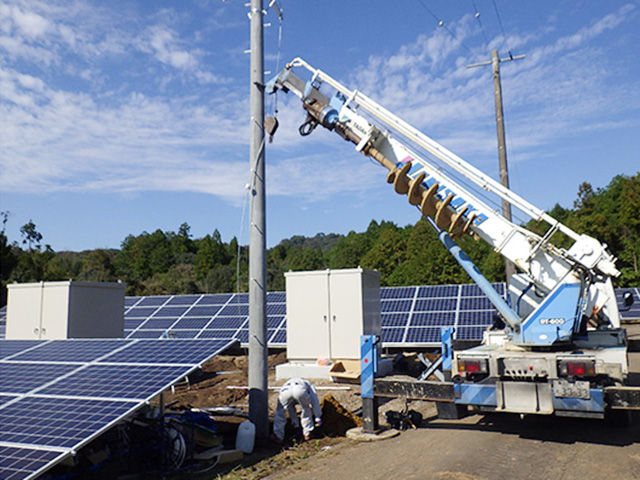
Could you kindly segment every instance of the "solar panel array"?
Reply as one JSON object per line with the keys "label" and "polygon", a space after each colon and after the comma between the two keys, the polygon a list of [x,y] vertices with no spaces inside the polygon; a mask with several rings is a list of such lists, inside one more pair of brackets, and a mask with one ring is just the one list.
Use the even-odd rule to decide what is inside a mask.
{"label": "solar panel array", "polygon": [[[392,287],[381,287],[382,342],[384,346],[435,346],[439,341],[439,327],[444,326],[455,326],[459,339],[479,340],[485,328],[492,323],[492,318],[496,310],[475,284],[462,285],[451,285]],[[245,347],[248,343],[248,293],[208,294],[125,297],[125,338],[176,338],[183,339],[236,338]],[[286,348],[286,292],[269,292],[267,296],[267,331],[268,345],[273,348]],[[624,288],[615,290],[623,320],[640,319],[640,288]],[[634,296],[635,302],[629,310],[622,307],[622,295],[629,290]],[[0,309],[0,338],[5,338],[6,306]],[[502,282],[493,285],[504,297],[505,286]]]}
{"label": "solar panel array", "polygon": [[[381,287],[382,346],[437,346],[440,341],[440,326],[456,326],[458,338],[481,339],[483,330],[492,323],[492,317],[496,310],[475,284],[465,285],[415,286],[409,287]],[[158,338],[163,337],[200,339],[214,336],[218,338],[236,338],[245,346],[248,342],[248,293],[238,294],[215,294],[139,297],[126,297],[125,302],[125,337],[130,338]],[[286,348],[286,292],[272,292],[267,295],[267,315],[268,345],[273,348]],[[502,282],[493,285],[504,296],[505,287]]]}
{"label": "solar panel array", "polygon": [[129,340],[121,339],[44,341],[32,340],[0,340],[0,479],[11,480],[35,478],[137,410],[150,400],[210,359],[236,342],[227,339],[193,340]]}
{"label": "solar panel array", "polygon": [[5,338],[6,334],[6,326],[7,310],[7,306],[4,306],[0,308],[0,338]]}
{"label": "solar panel array", "polygon": [[[493,318],[496,309],[476,284],[452,285],[401,287],[386,287],[381,290],[381,313],[382,327],[381,340],[384,347],[430,346],[434,347],[439,345],[441,327],[455,327],[455,335],[457,339],[474,340],[482,340],[482,332],[493,323]],[[492,285],[503,297],[505,293],[505,284],[497,283]]]}
{"label": "solar panel array", "polygon": [[[125,297],[125,338],[159,338],[163,337],[196,339],[215,338],[236,338],[244,345],[248,344],[248,333],[249,301],[247,292],[234,294],[209,294],[141,297]],[[284,292],[269,292],[267,296],[267,326],[268,344],[273,347],[286,347],[286,297]]]}

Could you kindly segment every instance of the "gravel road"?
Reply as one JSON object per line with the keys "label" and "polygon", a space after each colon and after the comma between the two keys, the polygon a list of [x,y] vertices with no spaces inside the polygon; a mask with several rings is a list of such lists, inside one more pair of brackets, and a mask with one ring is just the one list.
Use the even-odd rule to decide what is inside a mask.
{"label": "gravel road", "polygon": [[[474,415],[457,421],[428,419],[420,429],[402,432],[400,436],[383,441],[367,443],[346,442],[305,460],[268,478],[272,480],[373,480],[404,479],[447,480],[530,480],[535,479],[556,480],[621,480],[640,479],[640,412],[634,412],[632,426],[619,427],[597,420],[529,416],[523,419],[516,415]],[[636,379],[640,379],[640,353],[630,354],[631,368]]]}

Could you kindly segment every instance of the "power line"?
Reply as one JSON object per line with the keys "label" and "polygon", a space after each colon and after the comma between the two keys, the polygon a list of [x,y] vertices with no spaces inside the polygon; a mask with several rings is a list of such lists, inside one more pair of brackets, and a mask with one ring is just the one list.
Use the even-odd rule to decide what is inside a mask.
{"label": "power line", "polygon": [[451,36],[451,37],[463,47],[472,55],[474,55],[470,48],[466,45],[459,39],[456,36],[448,27],[443,20],[440,19],[426,4],[423,0],[417,0],[420,5],[437,21],[439,27],[443,27]]}
{"label": "power line", "polygon": [[511,55],[511,50],[501,19],[496,2],[495,0],[492,0],[496,14],[499,25],[503,35],[505,44],[510,55]]}
{"label": "power line", "polygon": [[478,22],[480,26],[481,30],[484,40],[486,47],[487,45],[488,48],[489,44],[484,27],[480,17],[480,13],[477,8],[475,2],[475,0],[471,0],[474,10],[474,15]]}

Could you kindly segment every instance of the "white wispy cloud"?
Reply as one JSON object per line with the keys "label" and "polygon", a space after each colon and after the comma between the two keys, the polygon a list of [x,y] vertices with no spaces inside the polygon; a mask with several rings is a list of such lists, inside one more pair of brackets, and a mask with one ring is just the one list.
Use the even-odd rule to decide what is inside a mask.
{"label": "white wispy cloud", "polygon": [[[216,195],[236,205],[243,200],[248,176],[248,100],[245,86],[234,85],[224,70],[208,57],[205,32],[181,33],[178,23],[188,21],[164,9],[142,25],[125,14],[81,1],[9,0],[0,5],[0,151],[0,181],[3,191],[34,193],[65,191],[137,192],[151,190],[201,192]],[[639,16],[637,6],[629,4],[568,36],[547,40],[548,29],[510,36],[510,44],[526,51],[528,59],[505,66],[505,101],[512,141],[525,160],[532,157],[534,149],[559,137],[596,126],[584,118],[597,118],[601,128],[620,128],[620,121],[614,121],[611,112],[637,111],[640,95],[629,95],[629,85],[609,86],[611,72],[593,67],[605,54],[591,47],[594,40]],[[478,33],[470,14],[450,23],[455,39],[443,28],[419,36],[390,55],[373,55],[347,78],[346,85],[360,90],[455,151],[495,155],[495,140],[490,67],[467,70],[468,52],[459,45]],[[342,144],[321,129],[309,139],[300,139],[296,129],[304,118],[298,98],[280,95],[278,108],[281,127],[266,153],[270,195],[293,196],[313,202],[347,190],[361,195],[380,185],[380,172],[365,162],[354,162],[353,146]],[[238,28],[215,16],[208,20],[207,30]],[[490,39],[490,46],[499,45],[499,39]]]}
{"label": "white wispy cloud", "polygon": [[[125,80],[116,91],[105,88],[104,76],[112,75],[108,61],[122,61],[132,55],[144,55],[136,59],[152,67],[154,62],[169,68],[165,75],[182,77],[181,83],[212,84],[226,83],[226,79],[208,70],[200,62],[201,50],[180,37],[170,26],[157,23],[141,32],[127,23],[114,22],[115,13],[106,9],[93,8],[81,1],[61,3],[17,0],[0,5],[0,130],[0,182],[4,192],[42,193],[60,191],[87,191],[122,192],[152,190],[205,192],[231,198],[241,197],[245,178],[233,161],[233,150],[246,143],[246,121],[240,113],[246,110],[246,100],[232,92],[204,103],[187,88],[178,94],[153,89],[149,82],[137,83],[135,78],[126,79],[126,71],[117,72]],[[69,89],[64,75],[72,79]]]}
{"label": "white wispy cloud", "polygon": [[[628,4],[571,34],[552,40],[548,37],[549,25],[537,31],[509,36],[509,43],[526,53],[527,59],[503,65],[503,89],[507,119],[512,113],[510,138],[518,148],[540,147],[564,135],[570,135],[588,128],[590,118],[608,118],[620,112],[637,110],[640,106],[638,96],[629,95],[629,88],[635,87],[611,81],[613,72],[595,66],[606,60],[606,54],[594,47],[593,42],[601,36],[638,17],[638,5]],[[493,94],[490,66],[467,70],[466,64],[489,59],[488,53],[475,52],[481,59],[469,58],[469,52],[459,46],[475,33],[469,15],[452,24],[454,36],[438,27],[427,35],[421,35],[412,43],[404,46],[391,56],[371,56],[350,80],[352,84],[425,132],[434,132],[440,141],[453,150],[470,151],[485,155],[496,151],[493,118]],[[501,44],[501,37],[489,40],[492,47]]]}

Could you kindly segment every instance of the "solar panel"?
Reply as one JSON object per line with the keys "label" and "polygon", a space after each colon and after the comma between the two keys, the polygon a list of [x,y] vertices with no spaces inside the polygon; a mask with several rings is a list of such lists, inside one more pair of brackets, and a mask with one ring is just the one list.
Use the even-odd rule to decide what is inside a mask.
{"label": "solar panel", "polygon": [[456,318],[455,311],[446,312],[428,311],[426,312],[415,312],[412,317],[411,322],[411,326],[454,326]]}
{"label": "solar panel", "polygon": [[459,285],[435,285],[433,286],[424,286],[418,287],[417,297],[422,298],[454,297],[458,297]]}
{"label": "solar panel", "polygon": [[415,304],[414,311],[455,311],[458,306],[458,298],[440,298],[438,299],[418,299]]}
{"label": "solar panel", "polygon": [[40,388],[49,383],[54,379],[62,377],[69,374],[78,368],[78,364],[58,364],[36,363],[0,363],[0,392],[3,394],[25,394],[37,388]]}
{"label": "solar panel", "polygon": [[0,338],[5,338],[6,328],[7,310],[7,306],[2,306],[4,307],[0,307]]}
{"label": "solar panel", "polygon": [[[248,333],[247,333],[249,313],[248,294],[212,294],[148,297],[136,297],[131,301],[126,302],[125,315],[125,337],[130,338],[178,338],[182,339],[205,338],[237,338],[244,344],[248,344]],[[284,292],[269,292],[267,296],[267,326],[271,334],[284,324],[286,312],[286,296]],[[286,339],[280,334],[269,336],[269,347],[286,347]]]}
{"label": "solar panel", "polygon": [[[402,291],[397,288],[392,292],[384,293],[386,289],[382,288],[381,299],[382,343],[383,347],[413,347],[434,348],[440,345],[440,327],[455,327],[455,338],[459,336],[466,339],[481,340],[483,331],[492,323],[496,310],[477,285],[437,285],[433,286],[405,287]],[[502,283],[492,284],[495,290],[504,295],[505,287]]]}
{"label": "solar panel", "polygon": [[269,340],[270,343],[279,343],[286,344],[286,330],[281,328],[281,329],[277,330]]}
{"label": "solar panel", "polygon": [[409,317],[409,312],[403,313],[385,313],[381,314],[381,321],[382,325],[390,327],[395,326],[402,326],[406,325]]}
{"label": "solar panel", "polygon": [[28,350],[32,348],[41,344],[41,342],[37,340],[4,340],[0,342],[0,360],[5,359],[17,354]]}
{"label": "solar panel", "polygon": [[[640,320],[640,288],[620,288],[616,290],[616,297],[620,313],[621,318],[624,320]],[[633,296],[634,302],[630,307],[625,307],[623,301],[624,295],[627,291]]]}
{"label": "solar panel", "polygon": [[195,340],[162,341],[146,340],[140,340],[131,344],[126,348],[117,350],[110,354],[103,357],[100,361],[102,363],[115,363],[172,364],[185,364],[200,365],[203,358],[208,360],[207,353],[213,349],[217,351],[223,346],[229,344],[229,340],[218,340],[217,343],[207,342],[200,342]]}
{"label": "solar panel", "polygon": [[167,303],[167,305],[188,305],[186,306],[192,305],[200,299],[203,295],[177,295],[170,299]]}
{"label": "solar panel", "polygon": [[0,394],[0,406],[2,406],[7,403],[10,402],[14,401],[19,398],[19,395],[8,395],[10,394],[4,395]]}
{"label": "solar panel", "polygon": [[200,365],[232,345],[234,341],[226,339],[196,340],[82,340],[31,341],[0,340],[0,431],[0,478],[22,479],[33,478],[82,447],[172,385],[189,374]]}
{"label": "solar panel", "polygon": [[191,308],[187,313],[186,311],[186,316],[192,316],[196,317],[201,316],[208,316],[208,317],[216,315],[223,307],[222,305],[208,305],[204,306],[195,306]]}
{"label": "solar panel", "polygon": [[[181,339],[193,339],[197,338],[200,334],[202,330],[198,329],[171,329],[163,334],[166,338]],[[233,337],[228,335],[224,337],[220,336],[214,336],[210,338],[231,338]]]}
{"label": "solar panel", "polygon": [[385,345],[398,344],[398,345],[402,343],[406,329],[407,328],[391,328],[383,327],[381,330],[381,338],[383,346]]}
{"label": "solar panel", "polygon": [[406,337],[403,343],[410,344],[417,344],[440,343],[440,328],[422,327],[417,327],[408,329]]}
{"label": "solar panel", "polygon": [[107,365],[96,364],[76,371],[64,379],[64,382],[57,382],[38,391],[42,395],[67,396],[88,396],[96,398],[113,398],[138,400],[143,401],[184,377],[184,367],[168,365],[169,366]]}
{"label": "solar panel", "polygon": [[173,325],[173,329],[192,329],[199,330],[205,327],[210,321],[210,319],[206,317],[185,317],[177,321],[175,325]]}
{"label": "solar panel", "polygon": [[416,292],[416,287],[386,287],[381,289],[381,299],[385,300],[388,299],[410,299],[414,297]]}
{"label": "solar panel", "polygon": [[381,312],[410,312],[413,304],[413,300],[402,300],[391,299],[384,301],[381,300]]}
{"label": "solar panel", "polygon": [[197,302],[198,305],[213,304],[219,305],[223,305],[233,298],[235,294],[229,293],[223,294],[209,294],[205,295],[199,300]]}
{"label": "solar panel", "polygon": [[67,456],[67,452],[25,448],[6,447],[0,446],[0,471],[4,480],[18,480],[30,477],[38,476],[40,472],[49,467],[49,465],[57,463]]}
{"label": "solar panel", "polygon": [[170,300],[171,296],[155,296],[151,297],[142,297],[138,304],[140,306],[161,306],[165,304]]}
{"label": "solar panel", "polygon": [[169,338],[167,330],[136,330],[131,332],[127,335],[127,339],[152,339]]}
{"label": "solar panel", "polygon": [[0,433],[0,445],[25,445],[44,448],[53,447],[70,449],[77,448],[78,444],[86,443],[86,439],[94,436],[97,432],[101,432],[104,427],[109,426],[139,406],[139,402],[131,401],[127,402],[108,400],[70,399],[66,398],[36,397],[31,396],[23,398],[16,402],[0,410],[0,423],[3,427]]}

